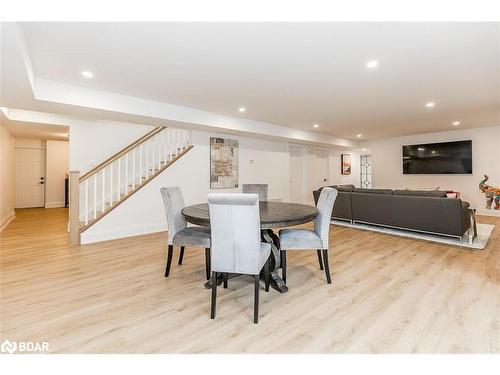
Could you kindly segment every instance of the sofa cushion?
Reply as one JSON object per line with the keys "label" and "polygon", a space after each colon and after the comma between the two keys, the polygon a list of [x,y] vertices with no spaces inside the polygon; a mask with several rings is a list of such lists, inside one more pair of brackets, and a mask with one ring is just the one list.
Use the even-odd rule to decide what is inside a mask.
{"label": "sofa cushion", "polygon": [[354,192],[359,193],[378,194],[391,195],[393,194],[393,190],[391,189],[368,189],[360,188],[356,188],[355,187]]}
{"label": "sofa cushion", "polygon": [[351,192],[354,191],[355,187],[354,185],[349,185],[350,184],[346,185],[333,185],[332,187],[338,190],[339,191]]}
{"label": "sofa cushion", "polygon": [[419,196],[434,197],[445,198],[447,197],[446,192],[437,190],[428,191],[414,190],[394,190],[393,195],[400,195]]}

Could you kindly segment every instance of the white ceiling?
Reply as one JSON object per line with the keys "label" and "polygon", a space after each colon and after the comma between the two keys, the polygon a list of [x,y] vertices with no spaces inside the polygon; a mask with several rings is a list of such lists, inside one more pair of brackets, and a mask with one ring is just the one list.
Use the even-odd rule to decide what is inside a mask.
{"label": "white ceiling", "polygon": [[67,126],[44,124],[9,120],[1,110],[0,112],[0,124],[15,138],[22,138],[46,140],[53,140],[68,141],[69,127]]}
{"label": "white ceiling", "polygon": [[[353,140],[358,132],[366,139],[448,130],[456,120],[461,121],[461,128],[500,125],[500,24],[496,23],[22,23],[22,29],[36,77],[80,86],[200,109],[224,115],[235,116],[309,130],[314,123],[320,123],[318,131]],[[372,71],[366,70],[365,63],[372,59],[379,60],[379,67]],[[94,72],[94,79],[84,79],[80,74],[83,69]],[[423,108],[427,101],[437,102],[434,109]],[[238,112],[237,108],[243,105],[248,109],[243,115]]]}

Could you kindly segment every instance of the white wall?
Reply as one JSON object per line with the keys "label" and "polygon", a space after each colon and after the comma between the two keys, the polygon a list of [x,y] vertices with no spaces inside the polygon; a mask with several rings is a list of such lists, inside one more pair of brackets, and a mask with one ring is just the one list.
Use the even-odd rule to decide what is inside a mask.
{"label": "white wall", "polygon": [[0,231],[14,218],[15,192],[15,141],[11,134],[2,126],[0,124]]}
{"label": "white wall", "polygon": [[[162,201],[159,191],[161,187],[175,185],[181,187],[187,205],[204,202],[209,192],[210,156],[209,138],[215,136],[239,140],[239,183],[269,183],[269,197],[288,200],[289,178],[289,159],[287,143],[283,142],[197,131],[192,131],[193,149],[137,193],[82,234],[82,243],[86,243],[166,230],[166,219]],[[90,160],[98,163],[144,134],[150,128],[133,125],[75,123],[71,125],[70,146],[70,169],[84,172],[91,168]],[[241,191],[240,187],[236,189],[218,189],[212,191],[227,192]]]}
{"label": "white wall", "polygon": [[[334,185],[352,184],[359,188],[360,184],[360,154],[355,151],[344,149],[328,149],[313,147],[305,147],[305,166],[306,166],[304,187],[305,189],[305,199],[304,203],[310,204],[314,204],[314,199],[311,192],[323,186]],[[318,166],[320,165],[318,161],[318,153],[326,152],[328,160],[328,172],[327,181],[323,182],[321,178],[318,178]],[[352,169],[350,175],[341,175],[341,153],[351,154]]]}
{"label": "white wall", "polygon": [[69,166],[69,143],[65,141],[46,140],[46,163],[45,186],[45,208],[64,207],[65,203],[65,178],[66,178]]}
{"label": "white wall", "polygon": [[70,120],[70,170],[79,171],[81,176],[98,164],[113,155],[132,142],[155,128],[153,126],[149,126],[101,121],[103,122],[80,121]]}
{"label": "white wall", "polygon": [[44,140],[38,139],[34,139],[16,138],[15,141],[15,147],[18,148],[25,148],[42,149],[46,149],[46,141]]}
{"label": "white wall", "polygon": [[[500,186],[500,126],[459,130],[386,139],[378,141],[368,142],[366,147],[371,148],[372,161],[373,183],[373,188],[401,188],[424,187],[435,187],[439,186],[441,190],[452,190],[461,192],[462,199],[469,202],[477,208],[484,208],[484,195],[479,192],[478,185],[484,174],[489,174],[491,185]],[[473,158],[473,175],[403,175],[402,166],[402,145],[428,143],[460,140],[472,140]]]}

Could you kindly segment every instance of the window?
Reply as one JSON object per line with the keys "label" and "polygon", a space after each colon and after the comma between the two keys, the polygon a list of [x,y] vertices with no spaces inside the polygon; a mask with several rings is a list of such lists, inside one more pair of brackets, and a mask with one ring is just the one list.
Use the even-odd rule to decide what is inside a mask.
{"label": "window", "polygon": [[362,155],[360,158],[360,186],[361,188],[365,188],[367,189],[372,187],[372,166],[371,155]]}

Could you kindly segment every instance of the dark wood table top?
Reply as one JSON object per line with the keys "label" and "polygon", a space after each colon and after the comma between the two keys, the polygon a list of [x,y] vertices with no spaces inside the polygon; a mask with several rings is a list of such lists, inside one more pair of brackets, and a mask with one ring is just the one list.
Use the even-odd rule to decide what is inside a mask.
{"label": "dark wood table top", "polygon": [[[276,202],[260,201],[259,205],[261,225],[261,229],[278,228],[299,225],[314,220],[318,213],[316,207],[302,204],[283,202]],[[210,226],[209,211],[208,203],[203,203],[185,207],[182,210],[182,214],[189,223],[206,227]]]}

